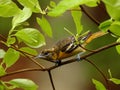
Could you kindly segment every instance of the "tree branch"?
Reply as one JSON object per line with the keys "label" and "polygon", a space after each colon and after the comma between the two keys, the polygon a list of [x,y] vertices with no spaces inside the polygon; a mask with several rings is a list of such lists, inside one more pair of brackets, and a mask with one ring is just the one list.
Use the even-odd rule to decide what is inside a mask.
{"label": "tree branch", "polygon": [[92,21],[98,25],[101,23],[98,21],[91,15],[84,9],[82,5],[80,5],[81,10],[89,17]]}
{"label": "tree branch", "polygon": [[[107,45],[104,46],[95,50],[93,51],[95,52],[91,52],[83,56],[82,55],[80,59],[82,60],[93,55],[105,50],[115,46],[118,45],[120,45],[120,42],[117,42]],[[76,58],[72,59],[71,59],[67,61],[61,63],[61,65],[66,65],[64,64],[72,63],[78,61],[78,59]],[[52,67],[51,69],[53,69]]]}
{"label": "tree branch", "polygon": [[110,90],[109,83],[109,82],[106,76],[105,75],[102,71],[103,70],[100,70],[97,66],[97,65],[92,62],[90,62],[92,61],[86,58],[84,60],[86,61],[96,68],[96,69],[103,77],[106,83],[107,89],[108,90]]}
{"label": "tree branch", "polygon": [[0,79],[5,77],[17,74],[26,72],[33,71],[45,71],[43,69],[39,68],[26,68],[28,69],[23,69],[11,72],[8,73],[2,76],[0,76]]}
{"label": "tree branch", "polygon": [[[18,74],[23,72],[34,71],[46,71],[54,69],[64,65],[78,61],[78,59],[76,58],[72,59],[71,59],[67,61],[61,63],[61,65],[57,66],[52,66],[48,68],[43,69],[39,68],[34,68],[24,69],[16,71],[11,72],[6,74],[2,76],[0,76],[0,78],[6,77],[11,75]],[[120,42],[117,42],[110,44],[97,49],[93,52],[91,52],[83,56],[81,56],[81,60],[84,60],[86,58],[98,53],[105,50],[115,46],[118,45],[120,45]]]}

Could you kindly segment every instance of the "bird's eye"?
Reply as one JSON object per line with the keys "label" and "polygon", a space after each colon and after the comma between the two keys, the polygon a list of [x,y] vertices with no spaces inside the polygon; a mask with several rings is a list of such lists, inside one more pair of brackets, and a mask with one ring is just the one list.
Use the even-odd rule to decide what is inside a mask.
{"label": "bird's eye", "polygon": [[48,55],[48,52],[44,52],[44,55]]}

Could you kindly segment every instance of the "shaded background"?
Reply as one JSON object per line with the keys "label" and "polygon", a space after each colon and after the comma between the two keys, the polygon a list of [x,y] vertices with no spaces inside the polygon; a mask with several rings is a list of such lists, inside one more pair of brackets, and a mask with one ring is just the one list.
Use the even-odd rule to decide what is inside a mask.
{"label": "shaded background", "polygon": [[[92,83],[92,78],[96,79],[102,82],[104,82],[104,80],[100,73],[90,64],[85,61],[80,61],[82,62],[75,62],[58,68],[53,70],[52,73],[54,82],[56,89],[57,90],[95,90],[94,86]],[[52,27],[53,31],[53,38],[50,38],[45,35],[47,45],[43,47],[38,49],[37,51],[40,52],[42,49],[51,47],[55,42],[66,37],[70,36],[70,34],[64,30],[64,26],[65,27],[71,31],[71,32],[76,33],[76,30],[75,25],[69,11],[68,11],[62,15],[62,16],[54,18],[50,17],[47,17]],[[108,73],[108,69],[110,69],[112,73],[113,77],[119,78],[120,76],[120,71],[119,73],[120,64],[119,66],[120,60],[120,56],[116,51],[115,47],[114,47],[107,50],[101,52],[90,57],[89,59],[93,62],[109,77]],[[39,89],[37,90],[52,90],[52,89],[48,74],[47,72],[42,72],[35,71],[31,72],[27,72],[14,75],[3,78],[3,80],[10,80],[14,78],[25,78],[32,79],[35,83],[39,85]],[[109,18],[104,9],[104,5],[103,4],[98,7],[93,8],[89,8],[84,6],[85,10],[91,15],[96,18],[96,20],[100,21],[101,22]],[[93,50],[108,44],[116,41],[116,38],[114,38],[110,35],[106,35],[92,41],[87,47],[89,49]],[[25,68],[36,67],[38,67],[36,65],[26,58],[22,57],[16,63],[13,67],[9,68],[8,72],[17,70]],[[99,31],[96,24],[92,21],[83,13],[82,20],[83,28],[84,26],[84,31],[90,30],[94,32]],[[0,34],[2,34],[6,36],[6,38],[9,30],[10,30],[11,26],[11,22],[12,18],[1,18],[0,16]],[[34,17],[38,16],[41,17],[41,15],[37,14],[33,14],[31,18],[27,21],[30,23],[30,27],[34,27],[39,29],[42,34],[42,30],[41,29],[36,22],[36,18]],[[38,60],[38,62],[48,67],[55,64],[42,60]],[[42,7],[44,9],[49,2],[49,0],[39,0]],[[120,90],[120,86],[118,85],[114,85],[114,84],[110,82],[111,90]],[[4,45],[0,44],[0,48],[8,49],[4,46]],[[54,0],[57,2],[60,0]]]}

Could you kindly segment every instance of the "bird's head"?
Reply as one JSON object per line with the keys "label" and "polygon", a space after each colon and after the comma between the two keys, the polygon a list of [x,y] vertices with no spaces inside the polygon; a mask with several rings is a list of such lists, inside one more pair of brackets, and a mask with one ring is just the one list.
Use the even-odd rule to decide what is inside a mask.
{"label": "bird's head", "polygon": [[57,56],[53,49],[54,48],[50,49],[45,49],[42,51],[40,53],[36,58],[45,59],[45,60],[49,60],[49,61],[57,59]]}

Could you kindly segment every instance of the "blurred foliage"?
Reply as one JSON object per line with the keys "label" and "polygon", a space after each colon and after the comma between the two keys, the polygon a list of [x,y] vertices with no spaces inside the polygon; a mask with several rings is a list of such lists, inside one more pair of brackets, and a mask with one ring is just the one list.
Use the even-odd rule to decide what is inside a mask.
{"label": "blurred foliage", "polygon": [[[49,0],[17,0],[19,1],[11,0],[1,0],[0,3],[0,8],[1,6],[0,12],[4,12],[0,14],[0,34],[3,35],[7,36],[7,38],[6,42],[2,42],[3,44],[7,46],[8,50],[3,52],[4,47],[0,47],[0,50],[2,54],[0,54],[0,58],[4,58],[0,62],[0,76],[4,76],[7,72],[5,71],[11,67],[15,64],[17,60],[19,60],[20,55],[24,55],[19,52],[20,51],[21,51],[31,55],[36,55],[37,53],[36,49],[32,49],[34,48],[41,49],[43,45],[47,42],[46,48],[48,48],[48,46],[52,46],[53,42],[64,38],[68,36],[70,36],[70,34],[63,29],[66,28],[75,35],[80,34],[84,32],[89,30],[93,32],[99,31],[99,29],[106,33],[108,30],[112,33],[96,39],[91,42],[86,48],[93,50],[116,41],[119,42],[120,40],[119,35],[120,37],[120,30],[119,32],[120,24],[120,1],[118,0],[102,0],[105,6],[107,12],[109,16],[109,19],[105,20],[98,26],[86,15],[82,12],[80,8],[76,8],[77,6],[85,4],[88,8],[92,8],[91,9],[101,3],[99,0],[55,0],[52,2]],[[118,72],[119,66],[120,60],[119,62],[120,56],[119,57],[120,51],[120,46],[119,44],[116,48],[114,47],[109,49],[90,57],[90,60],[94,60],[93,61],[102,71],[106,73],[107,72],[107,76],[109,76],[109,73],[106,71],[110,68],[113,73],[112,73],[115,77],[119,77],[120,73]],[[25,90],[37,90],[37,86],[35,83],[28,79],[14,79],[8,82],[0,81],[0,89],[2,90],[7,89],[22,88]],[[93,79],[93,83],[95,84],[96,88],[96,90],[105,90],[105,87],[100,83],[101,79],[100,75],[96,69],[90,65],[86,63],[81,63],[85,65],[86,71],[86,75],[85,75],[88,80],[91,80],[91,78],[98,78],[97,80]],[[119,79],[110,77],[110,81],[111,81],[116,84],[119,84],[120,80]],[[9,87],[5,85],[8,84],[12,85],[12,87]],[[20,43],[24,43],[25,47],[20,45],[22,44]],[[29,85],[28,86],[25,82],[29,83]],[[72,16],[71,14],[70,10],[71,12],[72,10]],[[46,37],[46,41],[45,43],[45,39]],[[96,81],[99,79],[100,81]],[[90,82],[85,82],[88,83]],[[100,89],[97,88],[102,88]]]}
{"label": "blurred foliage", "polygon": [[11,23],[12,18],[6,18],[0,17],[0,33],[6,35],[7,35],[10,29],[12,24]]}

